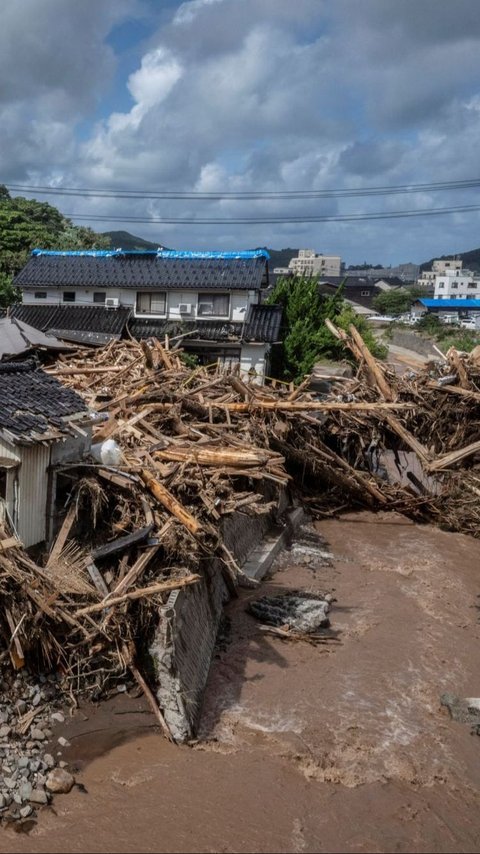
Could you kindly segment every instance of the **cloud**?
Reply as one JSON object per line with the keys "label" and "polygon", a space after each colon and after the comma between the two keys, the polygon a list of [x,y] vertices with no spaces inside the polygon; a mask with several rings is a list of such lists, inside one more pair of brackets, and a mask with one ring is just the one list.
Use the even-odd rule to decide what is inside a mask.
{"label": "cloud", "polygon": [[[480,87],[477,68],[480,45],[479,0],[387,2],[383,0],[194,0],[158,4],[148,0],[87,0],[66,6],[63,0],[6,0],[0,35],[0,118],[2,129],[0,164],[6,177],[81,186],[217,191],[321,189],[437,181],[476,176],[480,125]],[[420,259],[477,244],[478,214],[453,218],[340,224],[191,227],[133,225],[125,227],[170,245],[195,246],[276,245],[298,241],[326,251],[339,251],[350,261],[370,259],[380,262]],[[73,212],[168,217],[309,215],[410,209],[472,202],[470,194],[434,194],[314,201],[212,202],[77,200],[62,203]],[[118,58],[106,39],[118,24],[126,28],[135,17],[150,21],[151,31],[138,56],[131,52],[127,73],[120,79]]]}

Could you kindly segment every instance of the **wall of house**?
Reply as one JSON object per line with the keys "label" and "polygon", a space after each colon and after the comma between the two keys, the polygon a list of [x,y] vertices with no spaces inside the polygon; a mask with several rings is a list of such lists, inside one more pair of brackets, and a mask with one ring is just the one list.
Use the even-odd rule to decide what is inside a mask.
{"label": "wall of house", "polygon": [[[23,303],[31,305],[81,305],[90,306],[99,304],[94,303],[94,293],[98,291],[105,292],[107,297],[117,299],[121,305],[133,308],[136,315],[144,318],[155,317],[160,317],[170,320],[197,320],[197,303],[202,301],[202,292],[190,290],[167,290],[166,311],[165,315],[158,315],[136,314],[136,290],[115,288],[101,289],[64,288],[67,290],[75,290],[76,296],[75,303],[63,303],[63,289],[53,288],[39,288],[37,292],[46,293],[46,298],[35,298],[36,291],[32,289],[23,291]],[[230,313],[226,320],[233,322],[244,322],[249,304],[258,304],[259,297],[258,292],[254,290],[246,291],[230,291]],[[191,306],[190,312],[186,314],[179,312],[179,304],[186,304]],[[198,315],[198,319],[208,320],[210,316],[202,316]]]}
{"label": "wall of house", "polygon": [[17,446],[21,462],[18,470],[18,499],[16,509],[16,520],[15,525],[19,536],[23,544],[27,548],[45,540],[46,536],[47,503],[49,475],[48,471],[50,460],[50,445],[35,444],[31,446]]}
{"label": "wall of house", "polygon": [[[18,490],[18,465],[11,467],[7,467],[6,476],[6,505],[10,518],[15,525],[16,523],[16,502]],[[7,466],[10,461],[19,464],[20,458],[15,447],[4,440],[0,438],[0,457],[7,461]]]}
{"label": "wall of house", "polygon": [[478,298],[480,294],[480,278],[476,278],[473,274],[466,271],[457,270],[436,275],[435,282],[434,299],[465,299]]}
{"label": "wall of house", "polygon": [[267,371],[267,359],[270,347],[268,344],[251,344],[243,344],[241,349],[240,364],[240,372],[244,377],[252,376],[252,373],[255,372],[253,379],[255,383],[263,384]]}

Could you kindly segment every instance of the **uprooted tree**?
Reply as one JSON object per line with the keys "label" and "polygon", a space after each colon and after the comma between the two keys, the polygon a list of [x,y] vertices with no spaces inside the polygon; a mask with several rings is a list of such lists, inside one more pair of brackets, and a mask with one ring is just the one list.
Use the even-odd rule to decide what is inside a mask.
{"label": "uprooted tree", "polygon": [[316,277],[294,277],[280,279],[268,300],[269,304],[280,304],[283,308],[282,342],[273,349],[272,370],[276,377],[300,382],[310,372],[318,359],[336,360],[345,358],[345,349],[342,343],[334,337],[325,324],[326,319],[333,321],[336,325],[345,330],[352,324],[359,330],[372,353],[379,358],[386,356],[386,348],[377,342],[363,317],[357,315],[351,305],[344,300],[342,284],[333,296],[325,296],[320,293]]}

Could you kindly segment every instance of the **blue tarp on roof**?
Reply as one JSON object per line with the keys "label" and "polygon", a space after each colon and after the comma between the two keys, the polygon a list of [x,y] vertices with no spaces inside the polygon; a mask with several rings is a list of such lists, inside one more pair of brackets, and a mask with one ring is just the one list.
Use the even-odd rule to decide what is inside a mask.
{"label": "blue tarp on roof", "polygon": [[192,251],[160,250],[125,250],[119,249],[97,250],[69,250],[65,251],[36,248],[32,250],[32,256],[57,256],[66,257],[85,256],[98,258],[107,257],[132,256],[155,256],[164,259],[238,259],[247,260],[262,257],[270,259],[268,251],[264,249],[225,252],[219,251]]}
{"label": "blue tarp on roof", "polygon": [[476,309],[480,311],[480,299],[442,299],[422,298],[418,301],[427,308],[440,309],[448,310],[449,309]]}

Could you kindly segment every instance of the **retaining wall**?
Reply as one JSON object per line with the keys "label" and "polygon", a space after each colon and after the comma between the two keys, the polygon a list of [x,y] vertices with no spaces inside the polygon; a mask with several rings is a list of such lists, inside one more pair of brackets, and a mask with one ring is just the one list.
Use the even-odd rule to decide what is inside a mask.
{"label": "retaining wall", "polygon": [[[157,698],[171,732],[176,740],[181,742],[193,737],[197,725],[217,634],[224,606],[229,597],[222,575],[222,562],[213,556],[204,561],[199,570],[203,580],[196,584],[173,592],[160,612],[160,623],[150,650],[158,683]],[[237,512],[225,517],[221,526],[223,541],[241,566],[246,561],[250,553],[262,540],[274,522],[273,516],[284,512],[288,505],[286,494],[282,491],[276,513],[250,516]],[[266,490],[265,498],[268,502],[272,497]]]}
{"label": "retaining wall", "polygon": [[433,347],[433,343],[429,338],[425,338],[412,331],[396,329],[394,329],[390,340],[392,344],[406,348],[425,356],[429,356],[438,357],[438,352],[437,354]]}

